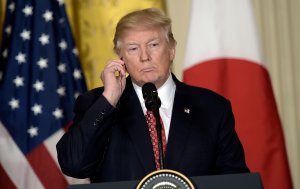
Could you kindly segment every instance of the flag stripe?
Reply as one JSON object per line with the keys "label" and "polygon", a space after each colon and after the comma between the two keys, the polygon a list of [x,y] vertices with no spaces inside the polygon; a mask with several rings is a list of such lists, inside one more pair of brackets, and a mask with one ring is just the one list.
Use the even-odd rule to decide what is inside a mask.
{"label": "flag stripe", "polygon": [[[46,140],[45,140],[44,144],[47,149],[55,162],[59,168],[58,160],[57,159],[56,144],[61,137],[62,137],[65,132],[65,128],[70,127],[68,126],[71,124],[67,124],[64,128],[59,130],[51,136]],[[89,179],[76,179],[71,177],[65,176],[65,178],[69,184],[83,184],[90,183]]]}
{"label": "flag stripe", "polygon": [[[43,186],[27,160],[7,131],[1,121],[0,122],[0,147],[1,151],[0,156],[0,161],[3,168],[11,179],[11,181],[15,184],[17,188],[43,188]],[[25,181],[24,175],[26,175],[27,179]],[[7,152],[5,153],[2,152]]]}
{"label": "flag stripe", "polygon": [[5,186],[6,189],[16,189],[16,187],[13,183],[10,178],[5,171],[2,166],[0,162],[0,181],[1,185],[0,186]]}
{"label": "flag stripe", "polygon": [[56,145],[59,140],[63,135],[65,133],[64,130],[65,129],[60,129],[57,131],[47,139],[44,142],[44,144],[48,151],[51,156],[55,162],[57,166],[59,166],[57,158]]}
{"label": "flag stripe", "polygon": [[65,188],[67,187],[67,183],[60,170],[55,162],[51,157],[51,156],[48,151],[43,144],[37,147],[27,155],[27,158],[31,165],[33,169],[34,169],[42,183],[44,184],[45,188]]}

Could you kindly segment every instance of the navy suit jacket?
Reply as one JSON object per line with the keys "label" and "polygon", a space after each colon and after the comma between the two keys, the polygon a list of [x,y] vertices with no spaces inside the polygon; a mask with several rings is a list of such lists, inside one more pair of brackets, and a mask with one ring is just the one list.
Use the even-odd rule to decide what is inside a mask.
{"label": "navy suit jacket", "polygon": [[[67,175],[79,178],[90,178],[92,182],[131,180],[140,179],[155,170],[155,162],[148,127],[139,101],[132,84],[130,77],[128,76],[125,89],[116,108],[110,105],[108,101],[102,96],[103,88],[96,88],[78,97],[74,108],[75,116],[71,128],[66,132],[57,145],[58,158],[62,171]],[[176,89],[167,147],[165,157],[165,168],[176,170],[187,176],[193,176],[247,172],[249,171],[245,163],[244,151],[234,128],[234,118],[231,107],[230,102],[221,96],[207,89],[189,86],[179,81],[173,76],[176,85]]]}

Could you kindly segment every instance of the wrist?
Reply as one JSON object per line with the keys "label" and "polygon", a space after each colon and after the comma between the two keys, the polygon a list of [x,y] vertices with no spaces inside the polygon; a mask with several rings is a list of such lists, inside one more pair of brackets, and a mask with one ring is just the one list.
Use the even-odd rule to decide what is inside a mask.
{"label": "wrist", "polygon": [[118,103],[119,97],[115,94],[110,92],[104,91],[102,95],[106,98],[106,99],[112,106],[116,107],[117,101]]}

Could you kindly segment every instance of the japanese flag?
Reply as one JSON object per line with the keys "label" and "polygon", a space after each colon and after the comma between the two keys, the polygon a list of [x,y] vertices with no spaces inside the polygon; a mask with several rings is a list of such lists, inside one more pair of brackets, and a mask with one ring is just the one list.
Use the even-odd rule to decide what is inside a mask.
{"label": "japanese flag", "polygon": [[246,160],[248,166],[252,172],[260,172],[265,189],[288,189],[292,188],[291,180],[281,125],[273,94],[267,66],[262,57],[262,52],[253,14],[250,0],[192,0],[191,8],[190,21],[184,66],[184,74],[183,79],[186,83],[197,86],[208,88],[226,97],[231,101],[236,121],[236,129],[243,145],[245,150]]}

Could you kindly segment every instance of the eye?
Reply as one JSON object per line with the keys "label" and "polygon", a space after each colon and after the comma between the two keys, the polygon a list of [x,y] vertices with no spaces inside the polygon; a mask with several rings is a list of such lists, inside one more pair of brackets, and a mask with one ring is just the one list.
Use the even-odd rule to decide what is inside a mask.
{"label": "eye", "polygon": [[129,46],[127,50],[129,52],[127,53],[133,54],[134,52],[134,54],[138,52],[139,50],[140,49],[136,46]]}
{"label": "eye", "polygon": [[159,43],[150,43],[149,46],[152,48],[160,46],[159,45]]}
{"label": "eye", "polygon": [[131,51],[135,51],[139,48],[135,47],[132,47],[127,50]]}

